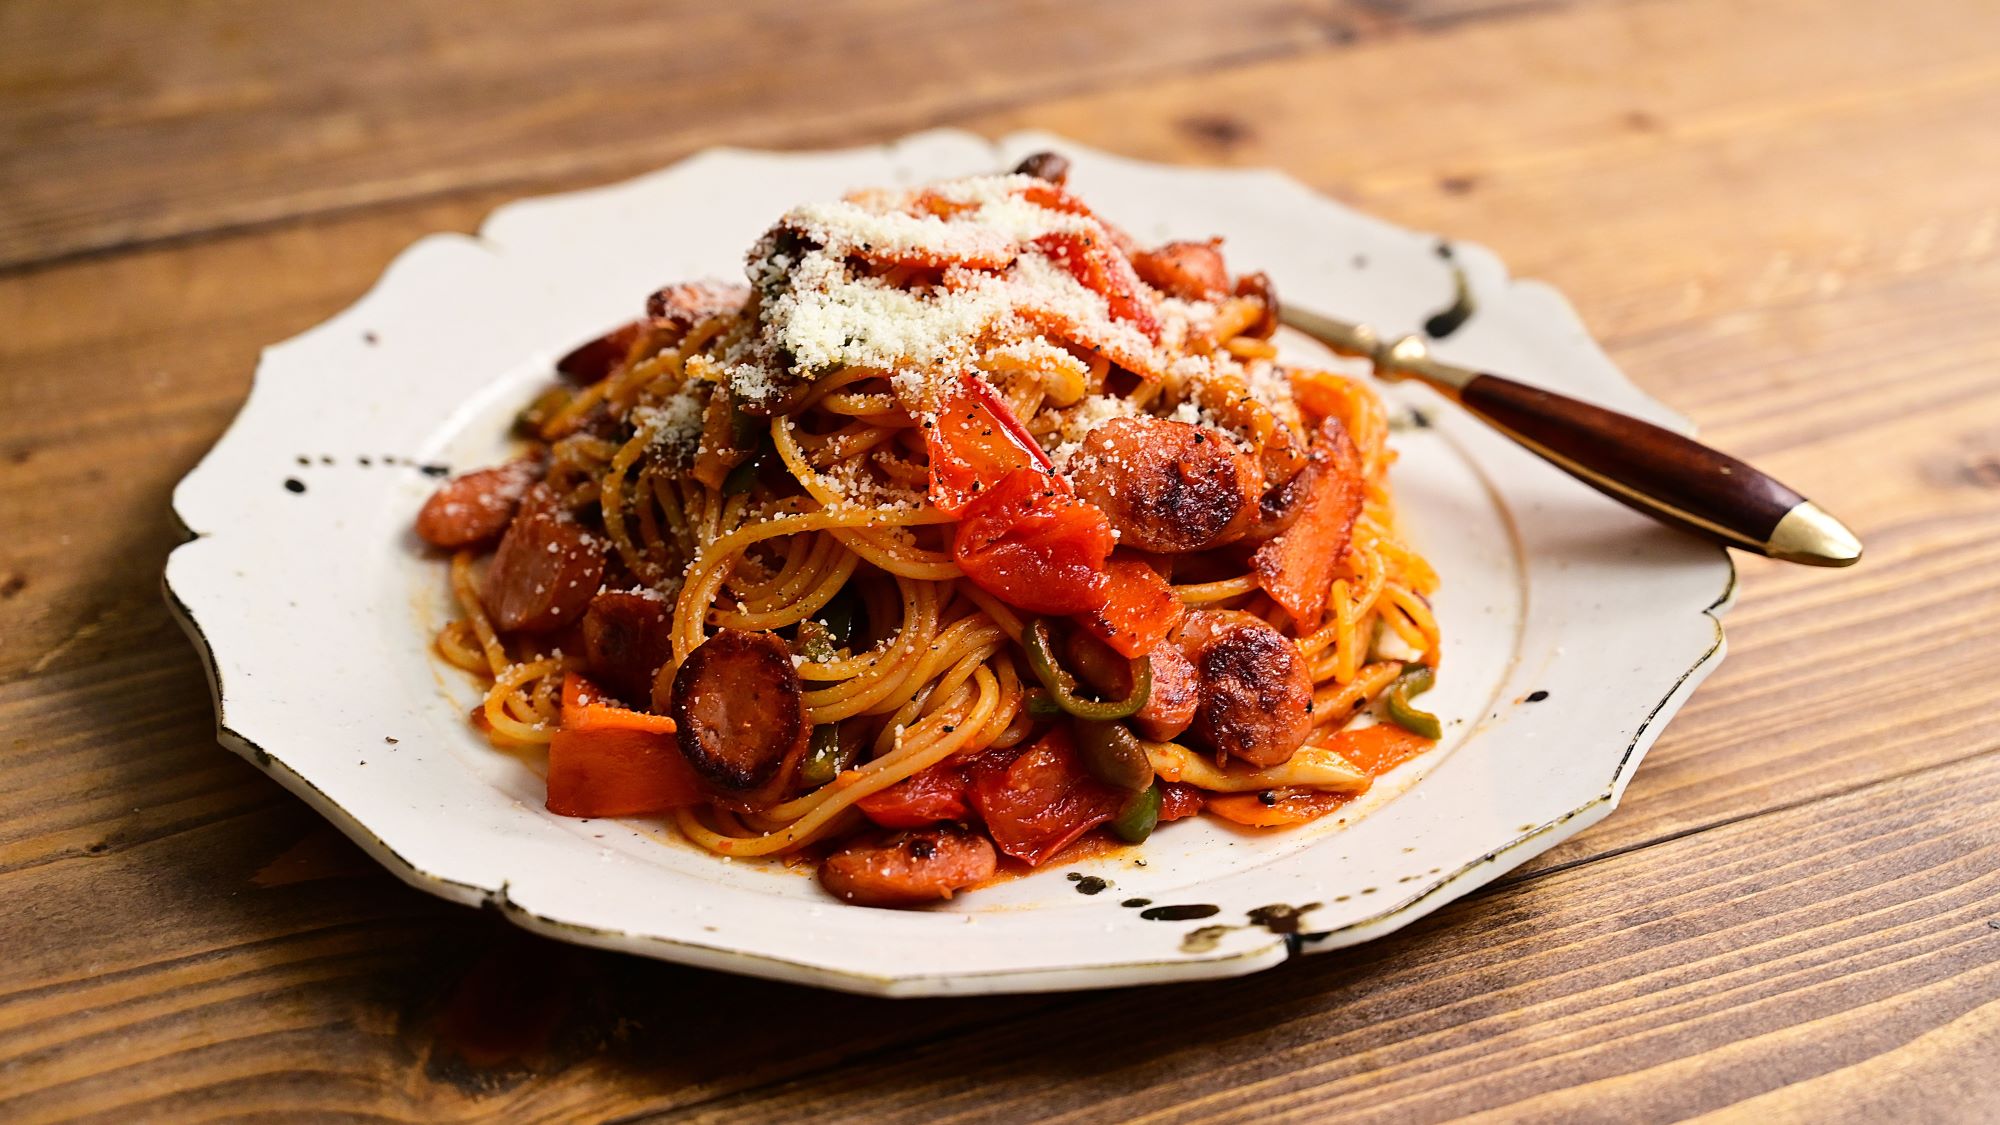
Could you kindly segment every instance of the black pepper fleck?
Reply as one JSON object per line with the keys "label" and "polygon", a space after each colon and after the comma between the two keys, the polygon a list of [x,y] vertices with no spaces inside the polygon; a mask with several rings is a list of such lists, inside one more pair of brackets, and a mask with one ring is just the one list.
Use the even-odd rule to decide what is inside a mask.
{"label": "black pepper fleck", "polygon": [[1537,690],[1530,693],[1526,698],[1526,702],[1534,703],[1543,701],[1549,698],[1549,693],[1545,690]]}
{"label": "black pepper fleck", "polygon": [[295,494],[303,494],[306,490],[306,485],[301,481],[296,478],[287,478],[284,482],[284,487],[289,491]]}

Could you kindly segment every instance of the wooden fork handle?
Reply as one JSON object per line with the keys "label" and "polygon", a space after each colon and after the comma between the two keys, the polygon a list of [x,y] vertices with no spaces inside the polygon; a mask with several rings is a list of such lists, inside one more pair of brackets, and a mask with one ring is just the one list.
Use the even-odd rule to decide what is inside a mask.
{"label": "wooden fork handle", "polygon": [[1747,463],[1674,432],[1633,417],[1492,374],[1480,373],[1443,389],[1468,410],[1535,453],[1607,495],[1667,523],[1731,546],[1786,560],[1816,565],[1845,566],[1858,560],[1862,545],[1843,525],[1799,493]]}

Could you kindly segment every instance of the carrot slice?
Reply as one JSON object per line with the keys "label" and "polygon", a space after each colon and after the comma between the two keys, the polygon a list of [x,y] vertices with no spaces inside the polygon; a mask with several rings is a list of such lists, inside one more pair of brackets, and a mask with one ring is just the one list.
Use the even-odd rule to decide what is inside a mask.
{"label": "carrot slice", "polygon": [[550,742],[546,805],[550,812],[569,817],[613,817],[654,814],[702,802],[701,789],[692,770],[680,753],[674,734],[638,729],[600,728],[558,730]]}
{"label": "carrot slice", "polygon": [[1206,803],[1207,810],[1229,821],[1251,827],[1279,827],[1307,822],[1334,811],[1352,800],[1355,794],[1322,792],[1313,790],[1287,790],[1274,793],[1270,802],[1265,801],[1263,795],[1250,793],[1209,796]]}
{"label": "carrot slice", "polygon": [[1322,426],[1312,455],[1322,463],[1291,527],[1259,548],[1251,560],[1263,588],[1305,631],[1317,628],[1324,614],[1333,576],[1346,552],[1354,525],[1361,512],[1365,496],[1359,452],[1338,421],[1329,418]]}
{"label": "carrot slice", "polygon": [[626,709],[583,677],[570,672],[564,677],[560,728],[550,742],[546,805],[552,813],[575,817],[643,816],[702,802],[699,781],[679,749],[672,718]]}
{"label": "carrot slice", "polygon": [[568,731],[625,730],[661,734],[673,734],[676,729],[675,721],[667,716],[632,710],[625,707],[586,678],[575,673],[566,673],[563,682],[561,709],[561,730]]}
{"label": "carrot slice", "polygon": [[1106,565],[1109,598],[1103,606],[1078,616],[1079,623],[1127,659],[1151,654],[1180,624],[1187,610],[1168,582],[1152,567],[1141,560],[1114,555]]}

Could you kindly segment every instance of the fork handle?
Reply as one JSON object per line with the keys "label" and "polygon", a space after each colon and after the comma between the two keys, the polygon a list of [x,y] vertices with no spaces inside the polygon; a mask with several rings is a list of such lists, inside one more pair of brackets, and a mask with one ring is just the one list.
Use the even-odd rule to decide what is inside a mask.
{"label": "fork handle", "polygon": [[[1802,495],[1749,464],[1672,431],[1637,418],[1493,374],[1468,372],[1469,378],[1438,379],[1429,371],[1408,372],[1457,400],[1463,407],[1534,453],[1616,500],[1662,521],[1726,545],[1785,560],[1823,566],[1849,566],[1860,557],[1861,543],[1847,528]],[[1431,359],[1432,369],[1446,367]]]}

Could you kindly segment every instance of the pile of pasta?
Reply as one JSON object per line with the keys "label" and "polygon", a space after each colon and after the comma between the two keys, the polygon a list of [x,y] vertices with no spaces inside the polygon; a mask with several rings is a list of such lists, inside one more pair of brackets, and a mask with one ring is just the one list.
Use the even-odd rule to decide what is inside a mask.
{"label": "pile of pasta", "polygon": [[692,843],[724,856],[783,856],[814,862],[827,890],[857,905],[914,906],[1056,858],[1086,839],[1142,842],[1161,823],[1204,813],[1250,828],[1276,828],[1322,817],[1439,737],[1437,720],[1411,701],[1431,685],[1441,645],[1429,601],[1437,576],[1397,533],[1384,405],[1361,381],[1278,362],[1276,296],[1263,275],[1230,275],[1218,239],[1142,248],[1068,191],[1066,161],[1041,153],[1013,172],[854,195],[788,212],[750,250],[744,283],[694,282],[661,289],[640,318],[578,348],[557,364],[560,380],[519,415],[520,456],[446,481],[418,515],[418,535],[449,555],[458,616],[435,639],[443,658],[488,682],[472,720],[498,744],[547,748],[548,809],[564,816],[662,817]]}

